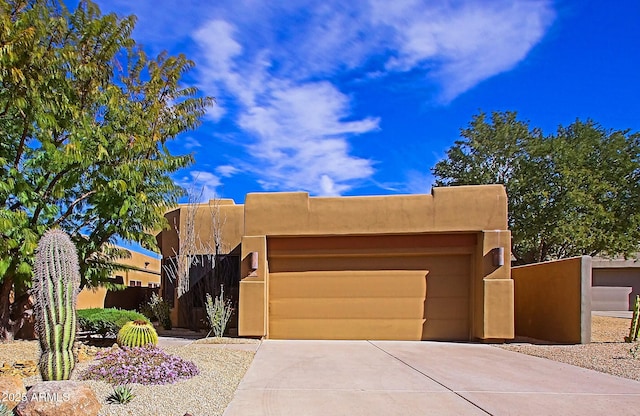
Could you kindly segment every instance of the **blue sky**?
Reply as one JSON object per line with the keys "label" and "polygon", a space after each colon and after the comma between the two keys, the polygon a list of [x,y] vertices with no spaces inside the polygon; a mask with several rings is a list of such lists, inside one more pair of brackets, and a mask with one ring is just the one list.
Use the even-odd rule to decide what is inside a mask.
{"label": "blue sky", "polygon": [[640,3],[636,0],[604,1],[438,1],[390,0],[254,1],[98,0],[103,13],[134,14],[139,18],[133,37],[152,55],[166,50],[173,54],[183,52],[197,64],[185,79],[218,100],[198,130],[184,134],[169,147],[176,153],[193,153],[197,163],[174,178],[185,186],[204,186],[205,198],[216,195],[242,203],[247,192],[307,190],[311,195],[357,195],[431,192],[430,168],[442,157],[477,111],[514,110],[525,120],[549,133],[578,119],[591,118],[608,128],[640,130],[640,38],[636,29],[640,16]]}

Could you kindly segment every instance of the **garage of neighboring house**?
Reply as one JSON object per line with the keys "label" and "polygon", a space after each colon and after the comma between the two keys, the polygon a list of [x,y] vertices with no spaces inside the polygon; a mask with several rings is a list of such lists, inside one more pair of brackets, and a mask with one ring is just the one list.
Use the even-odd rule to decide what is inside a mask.
{"label": "garage of neighboring house", "polygon": [[628,259],[607,259],[595,257],[592,261],[592,310],[600,311],[628,312],[633,310],[636,296],[640,294],[640,260],[636,254],[636,257]]}
{"label": "garage of neighboring house", "polygon": [[472,258],[476,244],[476,236],[472,234],[412,235],[296,237],[268,237],[267,244],[269,271],[269,337],[276,338],[317,339],[406,339],[468,340],[470,336],[470,301]]}

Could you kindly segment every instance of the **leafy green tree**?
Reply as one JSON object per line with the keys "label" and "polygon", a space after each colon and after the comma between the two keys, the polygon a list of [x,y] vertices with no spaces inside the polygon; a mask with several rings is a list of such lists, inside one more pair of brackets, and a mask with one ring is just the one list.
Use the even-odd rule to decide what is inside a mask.
{"label": "leafy green tree", "polygon": [[516,112],[493,112],[489,119],[484,112],[474,116],[468,127],[461,130],[461,137],[447,152],[447,157],[432,168],[438,186],[500,183],[506,187],[509,203],[509,225],[512,232],[512,251],[518,265],[581,255],[627,256],[639,250],[640,234],[640,134],[628,131],[607,130],[591,120],[584,122],[577,120],[568,127],[560,126],[554,135],[544,136],[539,128],[530,128],[528,122],[518,121]]}
{"label": "leafy green tree", "polygon": [[192,163],[191,155],[171,155],[165,144],[182,132],[197,127],[212,98],[200,96],[195,88],[183,86],[180,81],[193,64],[183,56],[160,55],[150,59],[130,37],[136,17],[119,18],[114,14],[103,15],[91,1],[82,1],[72,12],[59,0],[1,0],[0,6],[0,193],[0,339],[11,339],[30,308],[28,290],[31,284],[33,254],[39,237],[50,227],[60,227],[71,235],[78,247],[83,285],[96,285],[105,281],[113,268],[112,261],[123,253],[112,246],[117,237],[149,247],[155,247],[154,231],[165,226],[164,214],[167,208],[176,203],[182,191],[168,175]]}

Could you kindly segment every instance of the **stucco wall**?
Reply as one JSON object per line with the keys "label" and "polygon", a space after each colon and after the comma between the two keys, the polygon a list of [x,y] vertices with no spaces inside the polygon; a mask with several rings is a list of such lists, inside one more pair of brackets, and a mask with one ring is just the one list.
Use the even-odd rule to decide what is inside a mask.
{"label": "stucco wall", "polygon": [[104,302],[107,291],[105,288],[99,287],[97,288],[85,288],[78,293],[77,302],[77,309],[104,308]]}
{"label": "stucco wall", "polygon": [[245,235],[327,235],[393,233],[439,232],[494,230],[507,230],[507,198],[504,188],[498,184],[484,186],[465,186],[434,188],[431,195],[401,195],[387,196],[312,198],[306,193],[252,193],[247,195],[245,203]]}
{"label": "stucco wall", "polygon": [[[195,236],[195,249],[189,254],[212,254],[215,250],[215,242],[214,233],[219,231],[221,246],[218,248],[221,254],[228,254],[238,249],[244,234],[244,206],[235,204],[232,199],[219,199],[196,205],[184,204],[179,205],[176,209],[165,214],[169,227],[158,234],[157,239],[163,258],[170,258],[180,253],[180,239],[185,242],[189,239],[188,234],[192,232]],[[179,311],[177,298],[173,298],[173,304],[177,306],[171,309],[171,318],[175,325],[178,321]]]}
{"label": "stucco wall", "polygon": [[163,258],[174,256],[179,250],[178,229],[181,234],[181,238],[186,239],[189,228],[194,228],[189,225],[189,216],[194,215],[194,220],[197,244],[196,252],[209,254],[211,245],[214,240],[213,235],[215,228],[213,218],[217,218],[219,230],[222,237],[222,252],[228,253],[239,245],[244,234],[244,206],[235,204],[233,200],[227,199],[221,199],[195,205],[182,204],[176,209],[165,215],[169,228],[161,232],[157,238]]}
{"label": "stucco wall", "polygon": [[[132,269],[115,271],[112,277],[122,276],[123,284],[129,286],[130,280],[140,281],[142,287],[148,287],[149,283],[156,285],[160,285],[160,259],[140,253],[131,250],[131,257],[127,259],[120,259],[119,263],[133,268]],[[99,308],[103,308],[107,291],[105,288],[100,287],[98,288],[85,288],[78,294],[77,305],[77,309]]]}
{"label": "stucco wall", "polygon": [[515,335],[562,343],[589,343],[591,338],[591,258],[587,256],[573,258],[511,268],[515,289]]}

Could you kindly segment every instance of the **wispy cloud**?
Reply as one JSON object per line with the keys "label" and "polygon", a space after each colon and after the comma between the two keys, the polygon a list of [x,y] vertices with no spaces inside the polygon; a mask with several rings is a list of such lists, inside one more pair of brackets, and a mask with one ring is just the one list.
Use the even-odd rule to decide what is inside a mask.
{"label": "wispy cloud", "polygon": [[369,118],[355,121],[342,121],[343,116],[348,113],[348,99],[330,84],[322,81],[322,83],[308,83],[298,86],[284,87],[270,92],[265,105],[249,107],[240,118],[239,123],[242,128],[255,134],[259,141],[247,147],[252,157],[260,161],[262,178],[261,182],[266,189],[309,190],[325,195],[335,195],[348,191],[352,181],[368,177],[373,174],[373,165],[372,161],[350,155],[348,142],[345,138],[377,129],[378,120]]}
{"label": "wispy cloud", "polygon": [[220,98],[224,104],[215,113],[216,120],[227,115],[247,134],[246,153],[259,167],[260,183],[265,189],[284,190],[306,190],[319,194],[341,194],[375,174],[374,161],[354,155],[351,144],[355,137],[379,129],[379,119],[372,114],[353,118],[352,98],[340,90],[336,77],[362,76],[362,72],[376,75],[369,78],[380,80],[390,73],[417,71],[424,74],[424,82],[433,84],[441,91],[437,97],[425,97],[425,100],[447,102],[489,77],[513,68],[543,36],[554,17],[551,2],[546,0],[502,1],[425,2],[420,0],[357,0],[352,2],[322,1],[293,1],[281,4],[240,0],[216,9],[215,16],[192,33],[200,51],[202,88]]}
{"label": "wispy cloud", "polygon": [[244,54],[245,50],[235,38],[240,32],[226,21],[214,20],[194,33],[194,37],[204,50],[207,66],[203,84],[205,89],[219,91],[225,99],[234,100],[239,107],[236,117],[237,125],[250,134],[252,141],[246,144],[247,154],[258,163],[248,165],[248,170],[260,175],[259,183],[266,189],[283,190],[305,190],[324,195],[334,195],[346,192],[354,181],[373,175],[373,161],[350,155],[348,137],[372,131],[378,128],[378,119],[346,120],[351,115],[349,98],[328,81],[315,82],[286,78],[270,73],[269,53],[265,50],[250,56]]}
{"label": "wispy cloud", "polygon": [[[411,73],[416,85],[407,86],[433,95],[423,97],[425,102],[448,103],[486,79],[514,68],[541,40],[555,18],[552,0],[465,0],[459,1],[389,0],[291,0],[284,2],[268,2],[255,0],[187,1],[176,7],[174,0],[140,1],[98,0],[100,4],[138,15],[140,22],[135,35],[147,43],[169,49],[179,44],[196,48],[188,55],[197,61],[197,81],[206,94],[216,96],[217,104],[206,113],[209,120],[234,124],[240,131],[236,136],[243,153],[241,171],[258,176],[262,188],[276,190],[306,190],[316,194],[342,194],[365,182],[374,183],[376,161],[367,153],[358,152],[366,138],[360,136],[380,129],[381,122],[377,115],[358,112],[360,97],[347,87],[343,80],[360,80],[360,84],[381,85],[391,75]],[[217,179],[238,173],[219,166]],[[195,148],[198,144],[186,141],[184,147]]]}
{"label": "wispy cloud", "polygon": [[185,176],[176,181],[179,185],[185,189],[190,196],[199,200],[198,202],[205,202],[220,196],[216,189],[221,185],[220,178],[210,172],[193,170],[190,171],[188,176]]}
{"label": "wispy cloud", "polygon": [[223,177],[230,177],[242,171],[241,170],[241,169],[231,165],[221,165],[216,168],[216,173]]}
{"label": "wispy cloud", "polygon": [[182,138],[182,146],[186,149],[192,149],[202,147],[201,143],[196,139],[190,136],[189,136]]}
{"label": "wispy cloud", "polygon": [[431,190],[434,183],[434,178],[432,174],[420,171],[414,170],[409,170],[407,173],[407,178],[404,186],[403,191],[411,194],[426,193],[431,193]]}
{"label": "wispy cloud", "polygon": [[405,71],[417,68],[423,70],[427,76],[437,81],[443,89],[439,100],[448,102],[483,80],[512,68],[525,57],[532,47],[541,40],[555,16],[550,2],[545,0],[521,1],[508,1],[426,2],[410,0],[389,2],[382,0],[373,0],[373,17],[376,22],[391,27],[394,34],[392,50],[393,57],[387,61],[387,70]]}

